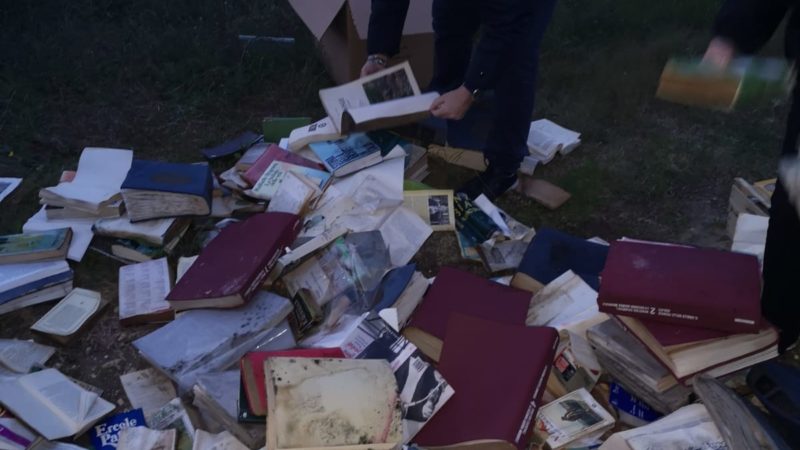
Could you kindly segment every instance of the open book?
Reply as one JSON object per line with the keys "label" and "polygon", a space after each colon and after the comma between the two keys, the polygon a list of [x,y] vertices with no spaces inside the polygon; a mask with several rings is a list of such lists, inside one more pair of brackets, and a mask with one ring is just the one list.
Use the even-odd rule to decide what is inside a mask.
{"label": "open book", "polygon": [[77,288],[71,292],[32,326],[32,330],[42,333],[62,344],[67,344],[104,305],[100,292]]}
{"label": "open book", "polygon": [[528,138],[528,145],[531,155],[545,164],[549,162],[555,157],[556,153],[560,153],[565,156],[581,144],[580,133],[573,131],[558,125],[547,119],[541,119],[531,123]]}
{"label": "open book", "polygon": [[440,95],[435,92],[422,94],[407,61],[376,73],[337,87],[319,90],[320,99],[334,126],[342,134],[348,134],[357,131],[366,131],[396,126],[414,122],[426,118],[432,103]]}
{"label": "open book", "polygon": [[0,403],[4,404],[18,417],[27,423],[46,438],[52,440],[81,434],[97,421],[113,410],[114,405],[104,400],[97,395],[82,388],[55,369],[48,369],[22,376],[13,380],[0,382]]}

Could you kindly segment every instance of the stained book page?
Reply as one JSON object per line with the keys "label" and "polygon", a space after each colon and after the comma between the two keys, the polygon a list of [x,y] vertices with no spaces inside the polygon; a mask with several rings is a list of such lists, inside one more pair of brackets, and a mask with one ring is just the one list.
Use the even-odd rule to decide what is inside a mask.
{"label": "stained book page", "polygon": [[399,207],[391,214],[387,218],[380,227],[379,230],[390,252],[391,258],[391,262],[393,266],[402,266],[407,264],[419,250],[434,230],[412,211],[404,207]]}
{"label": "stained book page", "polygon": [[34,367],[43,366],[48,359],[52,356],[55,351],[53,347],[39,344],[31,341],[27,341],[12,339],[0,339],[0,365],[18,373],[25,374],[30,372]]}
{"label": "stained book page", "polygon": [[169,269],[166,258],[135,264],[120,267],[119,276],[119,303],[120,321],[134,317],[165,312],[170,310],[170,305],[165,299],[171,288],[169,274]]}
{"label": "stained book page", "polygon": [[155,430],[142,426],[140,427],[130,427],[122,429],[119,434],[119,440],[117,444],[117,450],[174,450],[176,441],[176,430],[173,429],[161,431]]}
{"label": "stained book page", "polygon": [[98,311],[101,303],[101,296],[98,292],[77,288],[72,291],[30,328],[40,332],[61,336],[68,336],[78,331],[82,325]]}
{"label": "stained book page", "polygon": [[224,431],[218,434],[212,434],[202,430],[196,430],[194,438],[194,444],[191,450],[248,450],[246,446],[243,444],[227,431]]}
{"label": "stained book page", "polygon": [[300,214],[305,208],[313,197],[321,193],[321,190],[313,182],[303,175],[289,171],[285,175],[281,181],[267,208],[267,212],[283,212],[295,214]]}
{"label": "stained book page", "polygon": [[133,408],[141,408],[146,416],[150,414],[149,413],[160,408],[178,395],[171,381],[165,376],[152,367],[144,370],[128,373],[121,376],[120,380],[124,390]]}

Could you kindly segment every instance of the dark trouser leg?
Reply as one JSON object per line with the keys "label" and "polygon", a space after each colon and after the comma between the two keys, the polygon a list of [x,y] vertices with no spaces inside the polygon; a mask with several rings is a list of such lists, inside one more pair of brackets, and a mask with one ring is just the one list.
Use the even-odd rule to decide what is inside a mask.
{"label": "dark trouser leg", "polygon": [[556,0],[536,0],[536,10],[527,29],[528,33],[514,47],[509,50],[502,61],[505,67],[497,81],[495,89],[495,118],[484,151],[485,156],[493,167],[505,172],[516,172],[524,156],[528,154],[527,139],[534,103],[540,45],[545,31],[552,15]]}
{"label": "dark trouser leg", "polygon": [[480,24],[479,11],[475,0],[434,0],[432,8],[433,26],[435,35],[434,74],[431,82],[430,89],[443,93],[458,87],[463,81],[469,63],[472,50],[473,40]]}
{"label": "dark trouser leg", "polygon": [[[800,335],[800,289],[796,280],[800,274],[800,217],[788,198],[784,187],[780,179],[772,196],[768,231],[765,251],[763,272],[764,286],[762,297],[762,310],[764,315],[770,322],[781,330],[781,350],[794,343]],[[796,155],[798,134],[800,129],[800,96],[796,90],[791,112],[789,116],[783,150],[783,155]]]}

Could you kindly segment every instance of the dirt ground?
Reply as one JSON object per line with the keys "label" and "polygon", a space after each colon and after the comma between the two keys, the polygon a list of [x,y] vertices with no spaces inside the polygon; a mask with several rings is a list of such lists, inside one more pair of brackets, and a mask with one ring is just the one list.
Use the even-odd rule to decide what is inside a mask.
{"label": "dirt ground", "polygon": [[[21,2],[5,5],[0,12],[0,175],[25,177],[22,187],[0,205],[0,234],[16,232],[38,208],[38,189],[55,184],[62,169],[74,169],[84,146],[133,147],[138,157],[182,161],[200,161],[199,148],[224,141],[243,130],[258,130],[262,119],[269,116],[323,116],[316,91],[331,84],[307,30],[283,0],[220,2],[213,0],[75,2]],[[575,152],[537,170],[537,175],[573,193],[570,202],[552,212],[517,194],[507,194],[497,204],[527,225],[555,227],[580,236],[613,239],[623,236],[726,248],[729,244],[724,232],[730,184],[737,175],[752,181],[773,177],[786,111],[785,105],[726,114],[668,104],[652,98],[662,66],[670,54],[695,55],[702,53],[718,1],[680,0],[653,3],[633,0],[560,1],[542,51],[539,88],[534,118],[544,117],[583,133],[583,143]],[[90,251],[76,269],[75,286],[98,290],[112,303],[85,336],[57,352],[49,363],[69,375],[103,388],[107,399],[126,406],[118,376],[147,366],[129,343],[157,327],[120,328],[116,307],[118,263]],[[415,260],[428,277],[445,265],[457,265],[483,274],[482,268],[461,262],[453,234],[436,232]],[[29,326],[51,307],[47,303],[0,317],[0,338],[31,338]],[[430,185],[453,188],[473,173],[433,161]],[[293,45],[241,45],[238,34],[296,37]],[[775,53],[781,49],[775,42],[765,51]]]}

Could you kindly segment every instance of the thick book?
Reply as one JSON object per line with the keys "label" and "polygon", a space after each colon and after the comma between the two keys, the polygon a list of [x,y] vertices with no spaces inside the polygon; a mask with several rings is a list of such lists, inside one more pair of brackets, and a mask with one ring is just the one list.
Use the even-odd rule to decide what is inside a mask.
{"label": "thick book", "polygon": [[321,102],[337,131],[343,135],[359,131],[366,131],[394,127],[411,123],[427,118],[432,103],[440,95],[435,92],[422,94],[408,62],[404,62],[340,86],[320,90],[319,94]]}
{"label": "thick book", "polygon": [[[555,329],[547,327],[528,327],[521,324],[515,325],[456,314],[447,322],[445,342],[438,369],[456,393],[426,425],[415,438],[415,442],[424,447],[444,446],[471,441],[488,440],[503,442],[510,448],[525,449],[530,437],[558,343],[558,335]],[[518,349],[525,349],[523,357]],[[503,308],[495,302],[496,309]]]}
{"label": "thick book", "polygon": [[656,94],[658,98],[677,103],[694,106],[698,106],[729,111],[740,105],[763,105],[778,99],[788,97],[795,77],[795,65],[783,58],[740,57],[733,59],[727,67],[723,69],[705,62],[698,58],[671,58],[664,67]]}
{"label": "thick book", "polygon": [[139,408],[110,416],[102,422],[94,425],[90,433],[90,439],[95,450],[116,450],[118,445],[120,432],[126,428],[141,427],[146,426],[143,411]]}
{"label": "thick book", "polygon": [[270,144],[267,149],[252,165],[249,169],[242,174],[242,178],[252,186],[256,184],[271,164],[275,161],[285,162],[299,166],[320,170],[325,170],[324,166],[301,156],[283,149],[275,144]]}
{"label": "thick book", "polygon": [[717,250],[637,241],[615,241],[611,245],[602,277],[598,298],[598,307],[603,312],[674,324],[741,333],[757,333],[762,327],[760,302],[761,290],[761,275],[757,256]]}
{"label": "thick book", "polygon": [[8,264],[65,259],[72,237],[72,231],[69,227],[46,231],[39,231],[19,234],[0,236],[0,264]]}
{"label": "thick book", "polygon": [[197,260],[169,293],[167,299],[175,311],[197,308],[229,308],[243,304],[251,298],[272,269],[285,248],[291,245],[299,233],[301,222],[296,215],[284,213],[259,213],[244,221],[224,228],[201,252]]}
{"label": "thick book", "polygon": [[[685,327],[684,336],[697,336],[702,339],[698,341],[689,341],[667,346],[661,344],[657,336],[664,336],[662,323],[655,327],[651,327],[655,322],[642,322],[632,317],[614,316],[628,332],[640,340],[657,360],[669,370],[678,381],[691,385],[691,378],[698,374],[707,373],[713,376],[721,376],[773,358],[777,356],[778,332],[767,323],[759,333],[750,333],[732,334],[714,339],[707,339],[707,335],[693,327]],[[671,329],[679,325],[669,325]]]}
{"label": "thick book", "polygon": [[70,292],[73,288],[73,283],[71,278],[66,281],[50,285],[29,293],[5,302],[0,307],[0,315],[38,304],[62,298]]}
{"label": "thick book", "polygon": [[72,272],[66,260],[55,261],[0,265],[0,305],[7,302],[49,286],[72,280]]}
{"label": "thick book", "polygon": [[204,216],[210,214],[212,197],[213,184],[211,168],[206,164],[171,163],[156,161],[134,160],[125,180],[122,184],[122,195],[125,202],[128,217],[133,222],[159,218],[185,216]]}
{"label": "thick book", "polygon": [[528,292],[506,286],[461,270],[446,267],[441,269],[420,305],[416,309],[403,333],[409,339],[427,356],[435,360],[439,359],[443,340],[445,340],[448,323],[452,315],[459,313],[513,325],[525,325],[531,297]]}
{"label": "thick book", "polygon": [[259,351],[247,353],[242,359],[240,363],[242,378],[242,383],[250,409],[255,415],[261,416],[265,416],[267,412],[266,393],[264,381],[264,361],[269,358],[276,357],[319,358],[342,358],[345,356],[340,348],[332,348],[330,349],[296,349],[280,351]]}
{"label": "thick book", "polygon": [[71,341],[83,330],[93,317],[97,315],[107,302],[104,302],[99,292],[78,288],[73,290],[35,323],[31,326],[31,330],[39,333],[63,345],[67,344]]}
{"label": "thick book", "polygon": [[359,450],[388,450],[397,448],[402,442],[402,422],[396,381],[388,361],[377,360],[331,359],[317,359],[311,360],[281,357],[267,359],[265,363],[266,387],[268,398],[267,433],[267,448],[274,450],[287,449],[316,449],[325,448]]}
{"label": "thick book", "polygon": [[355,133],[337,140],[318,142],[309,145],[312,150],[323,163],[326,169],[335,176],[344,176],[379,163],[385,160],[400,157],[405,158],[406,152],[403,147],[407,142],[396,135],[386,132],[372,132],[370,133]]}
{"label": "thick book", "polygon": [[568,270],[572,270],[596,291],[599,287],[599,275],[605,264],[608,250],[607,246],[569,235],[557,230],[543,227],[539,229],[531,241],[525,253],[517,271],[512,280],[511,285],[523,289],[536,292]]}

